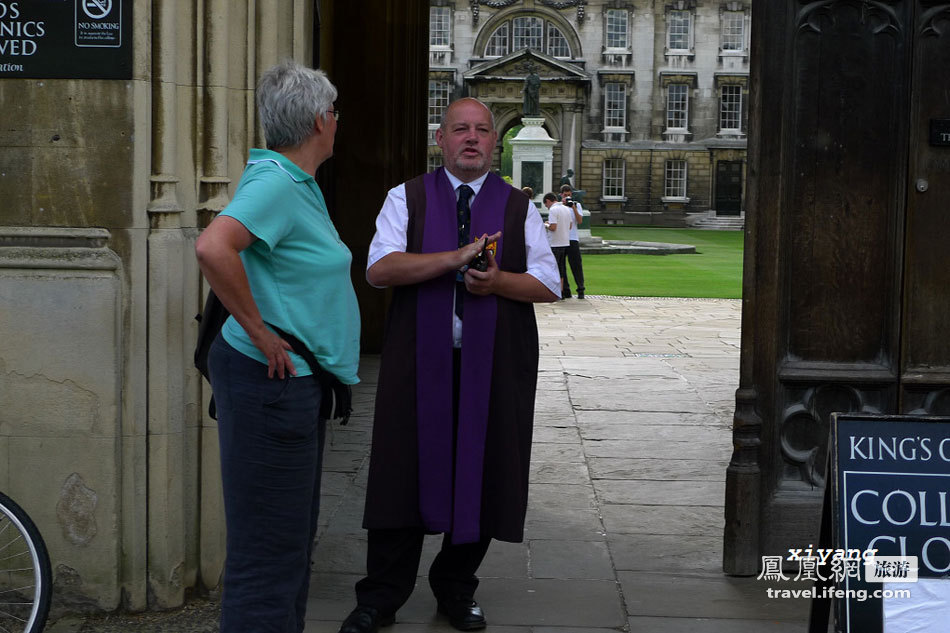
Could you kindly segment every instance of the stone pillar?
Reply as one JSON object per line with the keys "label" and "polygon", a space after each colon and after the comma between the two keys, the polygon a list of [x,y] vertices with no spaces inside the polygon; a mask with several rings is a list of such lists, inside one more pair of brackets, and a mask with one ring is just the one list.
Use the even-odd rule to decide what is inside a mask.
{"label": "stone pillar", "polygon": [[203,415],[209,390],[190,366],[202,289],[192,247],[199,230],[229,202],[251,146],[260,145],[253,96],[259,72],[287,56],[311,64],[314,3],[307,0],[183,3],[171,0],[129,0],[132,6],[133,70],[129,80],[5,79],[0,83],[3,128],[0,138],[0,332],[0,486],[31,514],[47,541],[55,572],[54,608],[88,610],[168,608],[180,605],[187,591],[217,587],[223,565],[224,539],[216,423]]}
{"label": "stone pillar", "polygon": [[150,226],[147,242],[148,272],[148,467],[148,594],[149,606],[167,608],[182,603],[186,574],[184,521],[185,507],[184,492],[192,464],[184,460],[184,373],[179,368],[186,366],[183,345],[185,327],[182,290],[185,253],[181,216],[184,208],[178,194],[179,186],[178,137],[179,131],[178,22],[181,17],[178,3],[158,0],[153,5],[152,96],[152,191],[147,209]]}
{"label": "stone pillar", "polygon": [[535,202],[541,201],[544,194],[552,190],[553,184],[553,147],[556,141],[550,137],[543,127],[544,117],[523,117],[522,122],[523,126],[515,138],[511,139],[513,164],[513,186],[519,189],[524,186],[531,186],[535,192]]}
{"label": "stone pillar", "polygon": [[58,597],[80,605],[111,609],[120,605],[126,550],[117,516],[144,529],[136,508],[127,506],[122,484],[132,479],[123,468],[122,456],[142,458],[142,442],[126,443],[123,415],[124,368],[119,355],[123,347],[125,293],[121,258],[106,246],[111,237],[109,230],[86,228],[0,227],[0,340],[4,341],[0,362],[0,487],[29,513],[43,534],[52,561]]}

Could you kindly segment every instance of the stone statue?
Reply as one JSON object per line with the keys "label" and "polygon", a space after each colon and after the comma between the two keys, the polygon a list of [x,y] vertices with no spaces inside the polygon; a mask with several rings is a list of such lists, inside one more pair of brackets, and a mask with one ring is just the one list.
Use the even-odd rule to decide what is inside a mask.
{"label": "stone statue", "polygon": [[560,179],[559,185],[563,185],[568,184],[573,190],[574,186],[573,180],[574,172],[570,168],[566,170],[566,174]]}
{"label": "stone statue", "polygon": [[539,99],[541,81],[540,77],[535,71],[535,66],[532,64],[528,66],[529,73],[526,77],[523,91],[524,95],[523,102],[523,116],[527,117],[540,115],[540,97]]}

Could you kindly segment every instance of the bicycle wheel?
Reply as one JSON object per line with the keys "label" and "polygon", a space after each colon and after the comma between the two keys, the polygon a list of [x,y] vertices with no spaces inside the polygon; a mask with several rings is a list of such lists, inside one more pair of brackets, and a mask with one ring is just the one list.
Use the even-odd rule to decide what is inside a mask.
{"label": "bicycle wheel", "polygon": [[0,492],[0,633],[40,633],[44,627],[49,610],[52,580],[51,567],[46,547],[38,530],[25,511],[5,495]]}

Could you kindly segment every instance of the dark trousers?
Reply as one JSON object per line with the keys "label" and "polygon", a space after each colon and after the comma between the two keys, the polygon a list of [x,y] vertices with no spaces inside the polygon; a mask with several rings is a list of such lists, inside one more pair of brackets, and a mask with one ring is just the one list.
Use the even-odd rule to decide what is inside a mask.
{"label": "dark trousers", "polygon": [[566,276],[566,268],[565,259],[569,246],[555,246],[550,248],[554,254],[562,284],[562,288],[561,292],[562,298],[570,295],[570,291]]}
{"label": "dark trousers", "polygon": [[317,526],[325,421],[318,419],[321,392],[312,376],[267,379],[267,367],[234,349],[219,335],[208,354],[211,380],[217,408],[227,538],[220,633],[301,633],[303,628],[310,574],[310,559]]}
{"label": "dark trousers", "polygon": [[[374,607],[385,616],[394,614],[409,598],[414,588],[419,567],[425,531],[421,526],[395,529],[368,529],[367,576],[356,583],[357,605]],[[476,572],[487,552],[491,539],[487,538],[476,543],[452,545],[451,534],[444,534],[442,547],[430,566],[428,574],[430,586],[437,600],[450,600],[458,597],[471,598],[479,583]],[[457,433],[458,420],[457,416],[461,363],[461,350],[455,349],[453,353],[453,415],[453,447]]]}
{"label": "dark trousers", "polygon": [[[356,583],[357,604],[374,607],[383,615],[392,615],[408,600],[415,586],[425,533],[422,528],[404,528],[400,529],[368,529],[367,576]],[[442,548],[433,561],[428,572],[429,584],[437,600],[450,600],[458,597],[471,598],[479,583],[476,573],[488,549],[490,539],[471,544],[451,545],[451,535],[446,534],[443,538]]]}
{"label": "dark trousers", "polygon": [[[578,240],[571,240],[567,251],[566,258],[575,282],[577,293],[583,293],[585,289],[583,269],[580,249]],[[571,291],[565,271],[563,275],[564,281],[564,294],[569,297],[571,296]]]}

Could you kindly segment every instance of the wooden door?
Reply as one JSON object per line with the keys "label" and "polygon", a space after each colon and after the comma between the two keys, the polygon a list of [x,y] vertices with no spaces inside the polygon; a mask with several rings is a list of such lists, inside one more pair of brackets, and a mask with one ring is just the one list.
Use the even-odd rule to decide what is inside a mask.
{"label": "wooden door", "polygon": [[831,412],[950,414],[950,143],[940,130],[950,128],[950,4],[945,0],[799,0],[786,3],[758,3],[753,20],[749,151],[742,346],[734,432],[735,451],[727,473],[724,569],[732,573],[756,573],[759,555],[774,555],[815,542],[827,454],[828,417]]}
{"label": "wooden door", "polygon": [[742,191],[742,161],[721,161],[716,162],[716,190],[715,207],[717,215],[726,216],[736,216],[741,213]]}
{"label": "wooden door", "polygon": [[950,415],[950,268],[950,123],[950,82],[947,77],[950,66],[950,2],[921,2],[918,7],[914,26],[913,87],[910,108],[910,155],[906,186],[906,228],[903,283],[904,300],[901,333],[902,346],[900,412]]}

